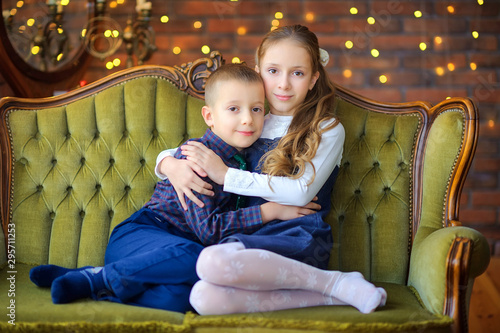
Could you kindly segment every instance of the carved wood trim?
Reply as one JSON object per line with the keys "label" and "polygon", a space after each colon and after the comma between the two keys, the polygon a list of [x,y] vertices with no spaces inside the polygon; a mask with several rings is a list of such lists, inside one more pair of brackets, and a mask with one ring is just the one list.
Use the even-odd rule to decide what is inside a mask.
{"label": "carved wood trim", "polygon": [[465,238],[457,237],[450,246],[446,264],[447,269],[446,276],[446,292],[443,313],[453,319],[452,330],[455,333],[464,333],[468,332],[468,321],[466,305],[467,296],[468,276],[471,252],[472,252],[472,240]]}

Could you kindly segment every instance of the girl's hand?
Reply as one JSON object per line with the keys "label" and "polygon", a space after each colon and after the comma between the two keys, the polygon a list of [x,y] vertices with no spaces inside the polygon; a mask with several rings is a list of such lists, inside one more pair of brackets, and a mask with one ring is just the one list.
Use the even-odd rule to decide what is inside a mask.
{"label": "girl's hand", "polygon": [[205,171],[210,179],[216,183],[220,185],[224,185],[224,179],[227,172],[228,168],[220,157],[202,143],[194,141],[188,141],[186,145],[181,146],[182,151],[183,155],[187,156],[187,160],[195,163],[199,167]]}
{"label": "girl's hand", "polygon": [[281,220],[289,220],[311,214],[316,213],[321,207],[320,205],[314,202],[317,198],[316,196],[312,201],[305,206],[301,207],[297,206],[293,206],[283,205],[276,203],[272,202],[268,202],[261,205],[261,210],[262,220],[264,224],[276,219]]}
{"label": "girl's hand", "polygon": [[203,202],[196,197],[192,191],[195,191],[203,195],[213,196],[212,185],[199,178],[208,176],[201,167],[190,161],[181,159],[177,159],[173,157],[167,157],[160,162],[160,172],[168,177],[168,178],[176,192],[180,202],[184,210],[188,209],[184,195],[185,195],[193,202],[200,207],[204,206]]}

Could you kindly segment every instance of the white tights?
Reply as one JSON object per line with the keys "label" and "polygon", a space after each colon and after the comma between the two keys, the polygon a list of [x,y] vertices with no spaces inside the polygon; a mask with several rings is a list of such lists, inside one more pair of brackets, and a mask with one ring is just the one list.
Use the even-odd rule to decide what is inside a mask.
{"label": "white tights", "polygon": [[364,279],[360,273],[356,272],[347,273],[323,270],[314,267],[282,256],[269,251],[257,249],[246,249],[242,243],[236,242],[216,245],[205,248],[200,254],[197,264],[197,273],[201,280],[195,284],[190,296],[190,302],[197,312],[203,315],[269,311],[309,306],[328,305],[352,305],[362,312],[367,313],[373,312],[377,307],[385,305],[387,295],[384,289],[376,287]]}

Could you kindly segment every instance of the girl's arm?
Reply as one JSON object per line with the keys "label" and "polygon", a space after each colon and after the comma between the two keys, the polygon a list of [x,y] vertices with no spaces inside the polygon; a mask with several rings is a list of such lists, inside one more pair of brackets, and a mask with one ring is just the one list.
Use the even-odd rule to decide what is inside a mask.
{"label": "girl's arm", "polygon": [[267,200],[286,205],[303,206],[310,202],[319,191],[328,178],[335,167],[340,164],[345,136],[345,132],[343,126],[339,123],[337,126],[322,134],[322,138],[315,156],[311,161],[316,171],[315,177],[313,182],[309,184],[314,174],[314,168],[310,165],[306,165],[306,169],[302,177],[297,179],[292,179],[285,177],[272,177],[270,183],[273,190],[269,187],[269,180],[267,175],[255,173],[229,168],[224,179],[224,190],[233,193],[241,195],[261,197]]}
{"label": "girl's arm", "polygon": [[188,209],[185,199],[185,196],[192,200],[198,207],[203,207],[204,203],[199,198],[194,195],[193,190],[204,195],[213,196],[212,185],[211,185],[200,178],[207,176],[203,169],[194,163],[184,159],[177,159],[173,157],[177,148],[173,149],[165,150],[160,153],[157,158],[157,162],[155,168],[155,174],[162,180],[168,178],[172,184],[184,210]]}

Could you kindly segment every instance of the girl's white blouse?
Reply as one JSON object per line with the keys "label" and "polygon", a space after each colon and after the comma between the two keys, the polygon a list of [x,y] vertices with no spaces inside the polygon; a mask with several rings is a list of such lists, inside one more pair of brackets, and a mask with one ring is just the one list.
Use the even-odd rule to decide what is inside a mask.
{"label": "girl's white blouse", "polygon": [[[267,200],[287,205],[303,206],[310,202],[319,191],[328,178],[335,167],[340,165],[342,156],[345,133],[343,126],[340,124],[322,134],[322,138],[315,156],[311,161],[314,166],[307,164],[303,176],[297,179],[292,179],[285,177],[271,177],[270,183],[272,190],[269,185],[268,175],[249,172],[233,168],[229,168],[224,180],[224,191],[241,195],[261,197]],[[293,116],[279,116],[267,114],[265,120],[261,138],[275,139],[285,135],[292,120]],[[169,149],[158,154],[155,174],[162,179],[167,177],[159,172],[159,164],[166,156],[172,156],[176,149]],[[335,120],[324,121],[321,126],[325,127]],[[314,174],[315,169],[316,173],[313,183],[309,184]]]}

